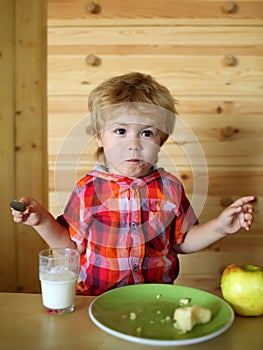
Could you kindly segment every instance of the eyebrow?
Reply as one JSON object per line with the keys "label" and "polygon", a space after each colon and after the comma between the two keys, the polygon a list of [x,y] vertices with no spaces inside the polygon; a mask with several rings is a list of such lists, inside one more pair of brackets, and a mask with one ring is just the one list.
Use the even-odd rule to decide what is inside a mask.
{"label": "eyebrow", "polygon": [[107,126],[110,127],[126,127],[132,124],[134,124],[138,126],[142,125],[142,129],[151,128],[158,129],[158,128],[154,126],[149,124],[148,126],[147,124],[145,125],[133,123],[132,122],[130,123],[114,123],[110,125]]}

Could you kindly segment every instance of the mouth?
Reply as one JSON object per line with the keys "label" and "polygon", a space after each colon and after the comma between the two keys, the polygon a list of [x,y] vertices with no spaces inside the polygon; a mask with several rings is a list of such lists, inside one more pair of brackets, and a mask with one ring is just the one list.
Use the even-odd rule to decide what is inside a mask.
{"label": "mouth", "polygon": [[142,159],[138,159],[134,158],[132,159],[128,159],[127,162],[131,164],[137,164],[142,163],[143,160]]}

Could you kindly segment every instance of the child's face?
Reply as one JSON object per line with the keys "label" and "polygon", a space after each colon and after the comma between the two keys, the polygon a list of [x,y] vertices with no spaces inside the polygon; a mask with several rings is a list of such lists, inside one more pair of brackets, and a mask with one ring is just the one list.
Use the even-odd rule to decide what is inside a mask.
{"label": "child's face", "polygon": [[98,147],[103,147],[105,157],[109,172],[120,175],[126,176],[130,178],[136,178],[144,176],[151,172],[152,166],[156,163],[158,154],[160,149],[161,140],[159,130],[151,125],[145,123],[142,116],[127,112],[118,116],[106,124],[105,128],[97,138]]}

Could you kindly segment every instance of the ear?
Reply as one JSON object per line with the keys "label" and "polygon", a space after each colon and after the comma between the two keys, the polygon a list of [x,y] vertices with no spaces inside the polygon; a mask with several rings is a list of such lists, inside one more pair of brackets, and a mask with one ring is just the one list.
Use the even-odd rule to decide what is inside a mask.
{"label": "ear", "polygon": [[103,148],[102,140],[101,139],[100,135],[96,135],[95,137],[96,143],[99,148]]}

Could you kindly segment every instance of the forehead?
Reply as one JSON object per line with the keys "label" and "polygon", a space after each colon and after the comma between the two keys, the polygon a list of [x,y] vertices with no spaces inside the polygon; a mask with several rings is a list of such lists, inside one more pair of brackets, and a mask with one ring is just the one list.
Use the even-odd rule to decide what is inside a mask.
{"label": "forehead", "polygon": [[100,110],[93,114],[93,122],[96,128],[96,132],[99,133],[106,128],[108,128],[117,123],[121,124],[124,123],[133,123],[144,126],[151,127],[157,129],[162,133],[166,134],[170,134],[173,128],[174,120],[174,114],[172,118],[171,118],[170,114],[167,114],[167,111],[157,106],[149,104],[141,103],[125,103],[113,105],[108,106]]}
{"label": "forehead", "polygon": [[154,122],[150,117],[146,117],[146,116],[139,113],[133,113],[125,112],[127,113],[123,113],[116,115],[118,116],[114,116],[106,121],[105,126],[108,127],[116,125],[122,125],[131,126],[135,125],[139,127],[154,127],[156,126]]}

